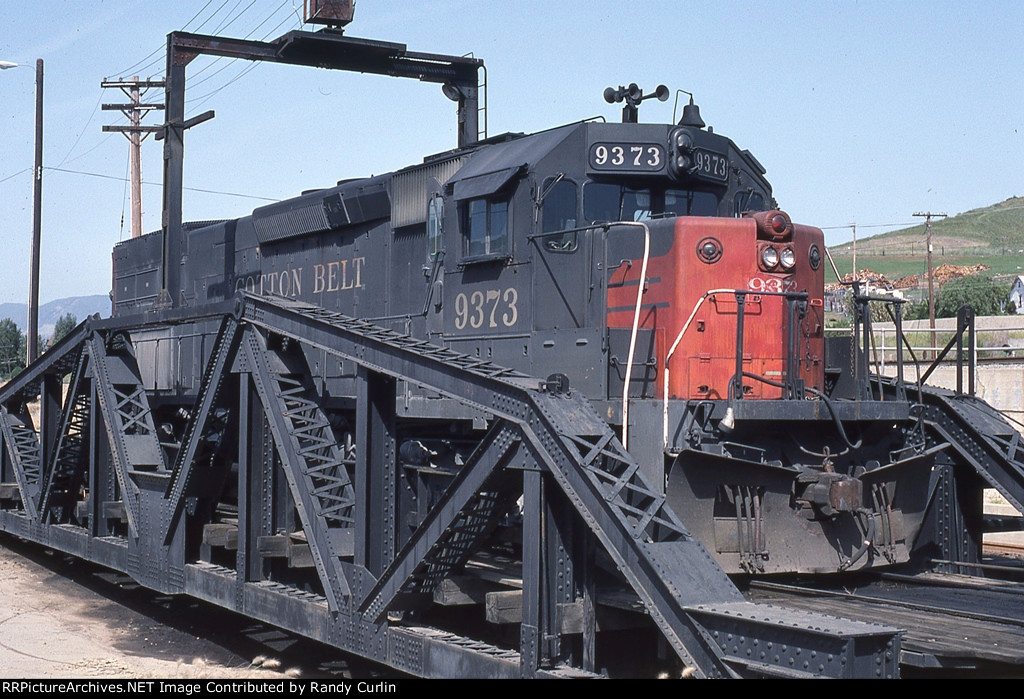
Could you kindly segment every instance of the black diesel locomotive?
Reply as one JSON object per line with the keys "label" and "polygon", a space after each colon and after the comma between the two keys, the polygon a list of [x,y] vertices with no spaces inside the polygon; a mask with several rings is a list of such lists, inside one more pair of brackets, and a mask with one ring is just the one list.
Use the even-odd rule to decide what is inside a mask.
{"label": "black diesel locomotive", "polygon": [[[901,658],[897,629],[746,602],[727,574],[848,573],[881,568],[913,571],[980,560],[982,487],[995,486],[1017,506],[1024,500],[1014,430],[968,391],[946,392],[908,383],[900,354],[895,378],[881,378],[870,371],[870,299],[855,287],[857,323],[853,336],[825,338],[823,309],[825,250],[822,231],[794,223],[777,207],[759,161],[705,125],[691,99],[678,125],[637,124],[637,86],[607,91],[609,101],[625,102],[623,123],[580,122],[537,133],[475,139],[476,60],[431,55],[407,74],[441,82],[460,105],[461,147],[390,174],[351,180],[261,208],[240,219],[182,225],[172,209],[166,229],[115,247],[112,320],[88,320],[1,391],[0,529],[129,573],[151,588],[199,597],[410,672],[430,676],[585,676],[665,670],[695,676],[894,676]],[[245,56],[322,65],[341,54],[363,71],[399,73],[421,57],[399,46],[328,33],[292,32],[271,44],[244,43]],[[231,40],[173,33],[169,39],[168,148],[174,149],[174,89],[184,90],[184,64],[173,51],[229,51]],[[970,338],[970,314],[964,311],[961,338]],[[452,76],[433,74],[445,60]]]}

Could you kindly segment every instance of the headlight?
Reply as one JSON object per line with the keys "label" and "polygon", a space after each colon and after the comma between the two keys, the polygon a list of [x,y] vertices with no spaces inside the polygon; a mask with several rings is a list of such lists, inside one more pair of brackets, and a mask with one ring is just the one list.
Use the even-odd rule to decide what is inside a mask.
{"label": "headlight", "polygon": [[787,247],[782,250],[780,259],[782,267],[788,270],[793,268],[795,264],[795,255],[792,248]]}
{"label": "headlight", "polygon": [[771,269],[777,266],[779,262],[779,252],[773,247],[767,246],[763,248],[761,255],[761,260],[766,269]]}

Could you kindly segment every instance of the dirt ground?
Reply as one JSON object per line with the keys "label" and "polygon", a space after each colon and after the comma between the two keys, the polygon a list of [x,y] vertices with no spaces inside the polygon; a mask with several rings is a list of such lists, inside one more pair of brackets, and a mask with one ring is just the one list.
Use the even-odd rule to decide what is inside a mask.
{"label": "dirt ground", "polygon": [[193,600],[163,596],[138,587],[127,578],[5,536],[0,536],[0,678],[259,678],[381,676],[380,666],[340,659],[337,651]]}

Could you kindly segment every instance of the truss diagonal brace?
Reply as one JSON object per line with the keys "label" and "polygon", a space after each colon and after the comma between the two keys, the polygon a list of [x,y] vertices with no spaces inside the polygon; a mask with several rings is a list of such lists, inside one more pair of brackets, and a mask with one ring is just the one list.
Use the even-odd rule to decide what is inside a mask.
{"label": "truss diagonal brace", "polygon": [[[92,373],[108,439],[130,531],[133,536],[138,537],[140,518],[139,490],[131,475],[133,465],[131,454],[143,454],[149,467],[163,468],[163,455],[155,434],[145,392],[141,387],[138,369],[133,356],[124,357],[108,356],[102,335],[95,333],[86,342],[92,366]],[[132,395],[136,395],[141,408],[147,414],[144,421],[145,434],[126,435],[123,417],[129,417],[119,410],[120,403],[114,388],[115,378],[133,381]],[[138,443],[137,449],[129,450],[127,442],[129,438]],[[136,416],[131,416],[132,422],[140,422]]]}
{"label": "truss diagonal brace", "polygon": [[[700,559],[700,545],[690,541],[672,541],[654,544],[636,540],[633,531],[619,518],[614,515],[614,511],[584,475],[572,467],[572,457],[557,450],[550,451],[533,430],[525,430],[524,441],[534,459],[550,473],[583,517],[632,587],[640,596],[652,619],[662,631],[680,658],[700,676],[730,676],[734,674],[702,632],[700,627],[683,611],[672,589],[674,583],[665,579],[669,571],[658,570],[658,553],[669,553],[698,556],[688,573],[721,573],[718,595],[733,603],[743,599],[721,571]],[[696,600],[706,599],[711,588],[698,579],[688,593]],[[676,551],[680,546],[690,548],[687,552]]]}
{"label": "truss diagonal brace", "polygon": [[209,416],[217,401],[222,383],[231,359],[237,351],[239,334],[237,318],[226,316],[222,322],[220,330],[201,382],[199,394],[188,424],[182,446],[177,456],[172,480],[169,484],[167,496],[171,510],[165,533],[165,541],[172,536],[184,505],[184,498],[195,466],[194,461],[198,447],[204,436]]}
{"label": "truss diagonal brace", "polygon": [[[26,513],[32,520],[36,520],[38,511],[36,499],[39,482],[30,482],[19,444],[19,439],[15,436],[14,428],[21,425],[21,419],[17,416],[9,413],[6,407],[0,405],[0,427],[17,482],[22,503]],[[36,436],[31,456],[35,461],[34,468],[41,468],[38,436]],[[29,434],[26,428],[25,434]]]}
{"label": "truss diagonal brace", "polygon": [[67,471],[80,473],[88,465],[88,459],[83,452],[82,445],[87,445],[88,433],[88,399],[81,395],[83,384],[87,386],[85,373],[88,362],[88,353],[81,350],[70,384],[61,417],[55,446],[44,476],[40,505],[41,519],[45,521],[51,507],[56,481],[62,477],[68,478],[74,474]]}
{"label": "truss diagonal brace", "polygon": [[379,621],[395,598],[407,584],[417,570],[426,565],[431,553],[440,548],[452,523],[458,520],[458,516],[483,488],[488,479],[506,464],[519,447],[519,430],[510,422],[496,421],[483,440],[446,490],[440,501],[432,507],[429,516],[415,532],[367,595],[360,609],[372,621]]}
{"label": "truss diagonal brace", "polygon": [[245,352],[252,378],[274,437],[289,486],[292,493],[315,565],[322,582],[330,610],[340,609],[340,599],[351,597],[351,590],[338,556],[332,554],[325,520],[318,513],[313,497],[304,479],[302,465],[304,460],[292,443],[284,415],[277,408],[277,399],[272,390],[273,379],[268,365],[265,339],[255,328],[249,326],[245,328],[240,350]]}

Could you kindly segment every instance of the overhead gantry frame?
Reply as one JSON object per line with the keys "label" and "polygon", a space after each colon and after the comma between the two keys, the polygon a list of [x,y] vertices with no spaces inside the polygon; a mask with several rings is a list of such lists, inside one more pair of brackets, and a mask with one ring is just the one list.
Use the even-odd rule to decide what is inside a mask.
{"label": "overhead gantry frame", "polygon": [[348,37],[335,29],[325,29],[317,32],[291,31],[271,42],[267,42],[176,32],[169,34],[167,40],[165,125],[152,128],[164,142],[163,203],[163,285],[160,303],[174,308],[180,305],[180,277],[184,143],[184,131],[213,117],[214,111],[207,111],[191,119],[185,120],[186,66],[200,54],[393,76],[443,84],[446,94],[458,103],[458,147],[465,147],[477,141],[479,134],[479,72],[484,66],[482,59],[409,51],[404,44]]}

